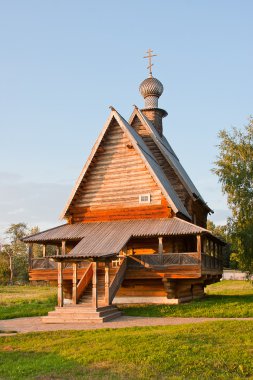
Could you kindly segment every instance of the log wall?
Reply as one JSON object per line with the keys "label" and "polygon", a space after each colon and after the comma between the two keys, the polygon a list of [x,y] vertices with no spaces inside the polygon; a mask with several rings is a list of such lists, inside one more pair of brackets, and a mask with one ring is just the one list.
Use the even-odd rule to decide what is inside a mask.
{"label": "log wall", "polygon": [[[85,177],[78,190],[72,203],[68,216],[72,216],[72,223],[86,221],[86,222],[93,221],[117,220],[133,218],[154,218],[169,217],[174,216],[160,189],[146,167],[142,159],[133,147],[130,141],[114,120],[108,129],[90,165]],[[151,198],[150,203],[146,204],[139,204],[139,196],[142,194],[150,194]]]}

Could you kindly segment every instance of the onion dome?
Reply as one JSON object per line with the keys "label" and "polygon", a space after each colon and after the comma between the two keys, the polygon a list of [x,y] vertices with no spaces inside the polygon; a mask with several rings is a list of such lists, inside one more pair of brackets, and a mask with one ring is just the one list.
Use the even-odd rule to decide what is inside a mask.
{"label": "onion dome", "polygon": [[153,77],[151,77],[146,79],[140,84],[139,89],[139,90],[144,99],[149,96],[155,96],[158,98],[162,95],[163,91],[163,86],[161,82],[157,79]]}
{"label": "onion dome", "polygon": [[162,95],[163,91],[163,86],[161,82],[157,79],[151,76],[150,77],[146,79],[140,84],[139,88],[140,94],[144,97],[145,101],[145,108],[158,108],[158,100],[161,95]]}

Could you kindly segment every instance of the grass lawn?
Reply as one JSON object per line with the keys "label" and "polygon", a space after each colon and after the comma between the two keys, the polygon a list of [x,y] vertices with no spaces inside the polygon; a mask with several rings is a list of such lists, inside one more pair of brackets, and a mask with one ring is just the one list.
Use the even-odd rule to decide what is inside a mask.
{"label": "grass lawn", "polygon": [[196,300],[189,303],[178,305],[155,305],[122,307],[122,309],[126,315],[136,316],[159,317],[238,317],[253,317],[253,287],[251,283],[246,281],[232,281],[228,280],[207,286],[206,291],[207,294],[205,298],[201,300]]}
{"label": "grass lawn", "polygon": [[48,311],[53,310],[55,306],[56,302],[56,294],[57,290],[55,287],[41,286],[36,286],[28,285],[26,286],[0,286],[0,319],[8,319],[20,317],[46,315]]}
{"label": "grass lawn", "polygon": [[118,329],[114,330],[108,329],[89,331],[59,331],[44,333],[23,334],[0,338],[0,379],[8,380],[35,379],[45,380],[54,379],[174,379],[214,379],[253,379],[253,321],[230,321],[222,322],[218,321],[195,325],[164,326]]}
{"label": "grass lawn", "polygon": [[[158,305],[122,307],[125,314],[134,316],[173,317],[253,317],[253,287],[250,282],[242,281],[223,281],[218,283],[211,285],[206,288],[207,296],[202,300],[197,300],[190,303],[179,305]],[[56,304],[56,295],[57,289],[54,287],[26,285],[28,286],[4,286],[0,287],[0,319],[8,319],[20,317],[46,315],[48,311],[53,310]]]}

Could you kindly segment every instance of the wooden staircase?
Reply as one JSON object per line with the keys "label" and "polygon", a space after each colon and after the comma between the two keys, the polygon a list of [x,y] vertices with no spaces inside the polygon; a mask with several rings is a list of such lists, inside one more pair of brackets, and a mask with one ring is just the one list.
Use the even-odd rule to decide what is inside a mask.
{"label": "wooden staircase", "polygon": [[[44,323],[102,323],[116,318],[121,316],[121,311],[118,310],[116,306],[106,305],[105,298],[105,267],[97,267],[97,301],[98,307],[96,308],[92,306],[92,283],[90,275],[90,268],[87,269],[87,276],[84,275],[80,281],[86,282],[82,289],[84,289],[78,300],[78,304],[74,305],[64,305],[64,307],[56,307],[54,311],[49,312],[47,316],[41,318]],[[126,260],[123,260],[121,266],[113,268],[110,268],[109,275],[109,282],[110,286],[109,291],[109,304],[112,301],[123,280],[126,268]],[[90,279],[86,281],[88,275]]]}
{"label": "wooden staircase", "polygon": [[[98,268],[97,273],[97,291],[98,303],[98,307],[104,307],[105,305],[105,270],[102,266],[102,268]],[[87,307],[91,307],[92,303],[92,283],[91,281],[80,298],[77,304],[81,304]],[[118,270],[118,268],[110,268],[110,283],[114,278]]]}

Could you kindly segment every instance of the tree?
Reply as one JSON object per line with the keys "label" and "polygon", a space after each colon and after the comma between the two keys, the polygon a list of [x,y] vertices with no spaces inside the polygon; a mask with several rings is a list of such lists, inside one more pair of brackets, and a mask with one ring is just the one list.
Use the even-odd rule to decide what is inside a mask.
{"label": "tree", "polygon": [[4,256],[8,258],[9,268],[9,283],[12,284],[14,283],[14,279],[18,281],[26,281],[28,278],[28,264],[27,249],[25,244],[20,240],[27,235],[28,229],[26,223],[19,223],[17,224],[13,224],[6,230],[5,234],[9,243],[4,244],[2,248],[1,252]]}
{"label": "tree", "polygon": [[228,221],[230,232],[233,243],[237,250],[240,264],[242,269],[253,272],[253,120],[251,117],[248,124],[241,130],[234,128],[229,133],[225,130],[220,131],[219,136],[220,142],[218,146],[219,150],[219,154],[215,163],[216,167],[212,171],[218,176],[222,186],[223,193],[227,195],[228,205],[232,212],[232,217]]}

